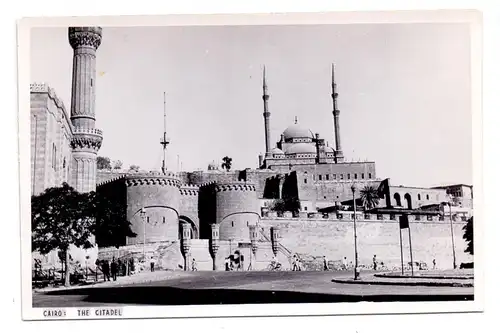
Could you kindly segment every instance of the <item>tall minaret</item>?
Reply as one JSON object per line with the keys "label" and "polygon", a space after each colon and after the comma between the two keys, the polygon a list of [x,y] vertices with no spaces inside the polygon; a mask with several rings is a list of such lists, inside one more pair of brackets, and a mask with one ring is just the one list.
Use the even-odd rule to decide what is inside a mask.
{"label": "tall minaret", "polygon": [[335,163],[343,162],[344,158],[341,146],[340,130],[339,117],[340,112],[337,106],[337,99],[338,95],[336,87],[335,79],[334,74],[335,71],[334,64],[332,64],[332,92],[333,106],[334,128],[335,140],[336,148],[336,152]]}
{"label": "tall minaret", "polygon": [[97,153],[101,146],[103,138],[101,130],[95,128],[95,99],[96,77],[96,52],[101,43],[102,33],[102,28],[98,27],[70,27],[68,32],[69,42],[74,51],[73,58],[72,90],[71,97],[71,121],[73,125],[73,136],[71,141],[72,153],[72,172],[71,179],[72,185],[77,191],[84,192],[95,191],[96,187],[97,160]]}
{"label": "tall minaret", "polygon": [[269,97],[267,89],[266,76],[266,69],[264,65],[263,72],[263,96],[262,96],[264,104],[264,114],[263,112],[264,119],[265,133],[266,155],[265,153],[266,158],[271,156],[271,148],[270,127],[270,123],[269,117],[270,119],[270,113],[268,110],[268,103]]}

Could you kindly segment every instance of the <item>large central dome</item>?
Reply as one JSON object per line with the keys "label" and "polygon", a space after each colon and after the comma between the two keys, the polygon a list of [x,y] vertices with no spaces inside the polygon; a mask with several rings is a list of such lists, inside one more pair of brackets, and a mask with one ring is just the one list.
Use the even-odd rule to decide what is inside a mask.
{"label": "large central dome", "polygon": [[283,132],[285,140],[297,138],[314,138],[313,134],[309,129],[301,127],[301,126],[297,124],[292,124],[294,125],[291,125]]}

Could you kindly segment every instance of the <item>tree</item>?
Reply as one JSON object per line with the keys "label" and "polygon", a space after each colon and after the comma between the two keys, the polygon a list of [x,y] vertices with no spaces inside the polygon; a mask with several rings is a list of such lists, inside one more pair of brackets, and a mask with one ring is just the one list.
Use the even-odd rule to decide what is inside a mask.
{"label": "tree", "polygon": [[96,239],[96,243],[101,247],[113,246],[117,248],[123,245],[126,237],[134,237],[137,235],[131,229],[131,224],[127,219],[125,202],[113,198],[106,192],[102,191],[98,191],[91,194],[92,209],[95,217],[95,228],[94,232]]}
{"label": "tree", "polygon": [[97,159],[97,169],[100,170],[111,170],[111,162],[109,158],[108,157],[104,157],[98,156]]}
{"label": "tree", "polygon": [[225,156],[222,160],[223,162],[221,166],[221,167],[227,171],[230,171],[232,164],[232,158]]}
{"label": "tree", "polygon": [[69,249],[71,244],[77,247],[90,248],[94,245],[89,241],[93,230],[92,194],[90,193],[79,193],[66,183],[63,183],[61,187],[54,187],[46,189],[43,193],[32,197],[31,201],[32,215],[32,251],[37,251],[44,255],[54,250],[58,249],[64,253],[65,273],[65,285],[69,286],[70,282],[69,257]]}
{"label": "tree", "polygon": [[276,212],[281,215],[282,214],[287,211],[291,212],[295,214],[299,212],[301,208],[300,201],[297,197],[285,197],[287,198],[277,199],[273,200],[273,201],[270,206],[271,210]]}
{"label": "tree", "polygon": [[463,227],[464,235],[463,233],[463,238],[466,242],[467,243],[467,247],[465,250],[465,252],[470,254],[471,255],[475,254],[474,253],[473,240],[473,217],[470,217],[467,221],[466,225]]}
{"label": "tree", "polygon": [[123,164],[120,160],[117,160],[113,162],[113,169],[117,170],[121,169]]}
{"label": "tree", "polygon": [[286,211],[285,202],[283,199],[276,199],[271,203],[270,208],[271,210],[276,212],[280,215],[281,215]]}
{"label": "tree", "polygon": [[130,165],[129,170],[130,171],[139,171],[140,167],[137,165]]}
{"label": "tree", "polygon": [[360,191],[360,195],[362,202],[362,204],[366,211],[374,208],[378,205],[380,199],[378,195],[378,189],[372,186],[366,186],[361,190]]}

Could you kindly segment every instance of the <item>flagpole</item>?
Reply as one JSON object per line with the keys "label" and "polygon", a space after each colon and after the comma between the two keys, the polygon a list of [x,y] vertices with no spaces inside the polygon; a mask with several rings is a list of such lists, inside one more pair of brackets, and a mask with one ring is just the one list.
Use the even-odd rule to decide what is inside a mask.
{"label": "flagpole", "polygon": [[411,229],[408,222],[408,227],[409,241],[410,253],[411,267],[412,277],[414,274],[414,264],[413,260],[412,251],[411,234]]}
{"label": "flagpole", "polygon": [[403,217],[404,216],[400,216],[400,223],[399,227],[400,239],[400,243],[401,259],[401,263],[402,275],[404,275],[404,269],[403,256],[403,252],[402,235],[401,220]]}

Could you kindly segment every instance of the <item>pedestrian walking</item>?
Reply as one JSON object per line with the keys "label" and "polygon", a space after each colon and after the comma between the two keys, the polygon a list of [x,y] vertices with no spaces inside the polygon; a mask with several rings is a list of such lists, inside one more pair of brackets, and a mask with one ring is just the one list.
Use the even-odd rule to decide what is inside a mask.
{"label": "pedestrian walking", "polygon": [[102,269],[104,277],[104,281],[110,281],[110,268],[108,260],[104,260],[104,261],[102,265]]}
{"label": "pedestrian walking", "polygon": [[154,269],[155,263],[153,257],[151,257],[150,264],[150,268],[151,272],[154,272],[155,268]]}
{"label": "pedestrian walking", "polygon": [[192,261],[192,271],[197,271],[197,264],[195,258],[193,258]]}
{"label": "pedestrian walking", "polygon": [[292,261],[292,271],[296,271],[299,270],[298,267],[298,259],[296,254],[294,254]]}
{"label": "pedestrian walking", "polygon": [[347,270],[348,266],[347,268],[348,264],[347,259],[345,256],[342,260],[342,266],[343,270]]}
{"label": "pedestrian walking", "polygon": [[374,255],[373,260],[373,269],[376,270],[377,270],[377,260],[376,255]]}
{"label": "pedestrian walking", "polygon": [[324,271],[328,271],[329,269],[328,265],[328,261],[326,257],[327,256],[323,256],[323,265]]}
{"label": "pedestrian walking", "polygon": [[434,258],[432,262],[433,262],[433,270],[437,269],[436,268],[436,259]]}
{"label": "pedestrian walking", "polygon": [[[98,271],[100,268],[100,264],[101,264],[99,260],[100,259],[96,259],[95,264],[95,280],[97,283],[98,279]],[[102,272],[102,269],[101,270]]]}
{"label": "pedestrian walking", "polygon": [[113,281],[116,281],[117,277],[117,269],[118,271],[117,263],[115,259],[115,257],[113,257],[112,260],[110,270],[111,268],[111,274]]}
{"label": "pedestrian walking", "polygon": [[125,269],[126,269],[121,260],[119,258],[117,261],[117,276],[122,276],[126,275]]}
{"label": "pedestrian walking", "polygon": [[131,274],[133,273],[135,269],[135,264],[134,259],[132,256],[129,260],[129,272],[128,270],[129,275],[133,275]]}
{"label": "pedestrian walking", "polygon": [[225,260],[225,271],[230,271],[230,266],[229,257],[226,257]]}

